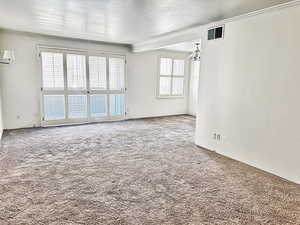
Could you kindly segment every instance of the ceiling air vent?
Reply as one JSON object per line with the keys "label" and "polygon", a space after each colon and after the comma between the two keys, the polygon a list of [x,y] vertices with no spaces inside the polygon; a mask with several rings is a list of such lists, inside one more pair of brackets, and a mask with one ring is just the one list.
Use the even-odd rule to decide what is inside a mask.
{"label": "ceiling air vent", "polygon": [[220,27],[216,27],[208,30],[208,40],[212,40],[219,39],[224,37],[224,26],[218,26]]}

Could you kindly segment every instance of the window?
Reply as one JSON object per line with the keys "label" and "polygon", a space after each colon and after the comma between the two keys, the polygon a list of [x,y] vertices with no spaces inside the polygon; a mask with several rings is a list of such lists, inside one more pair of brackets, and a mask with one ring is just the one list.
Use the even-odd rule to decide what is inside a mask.
{"label": "window", "polygon": [[42,82],[41,93],[42,95],[41,102],[43,109],[42,125],[50,125],[70,123],[81,123],[105,120],[120,119],[125,117],[125,62],[125,56],[105,53],[94,54],[90,55],[88,51],[66,51],[58,49],[53,50],[44,48],[46,49],[41,50]]}
{"label": "window", "polygon": [[125,66],[125,62],[123,59],[119,58],[109,58],[109,89],[112,90],[123,90],[124,88],[124,82]]}
{"label": "window", "polygon": [[208,40],[213,40],[223,38],[224,34],[224,26],[220,26],[220,27],[213,28],[208,30]]}
{"label": "window", "polygon": [[118,115],[122,115],[124,112],[124,94],[111,94],[110,97],[110,114],[114,116]]}
{"label": "window", "polygon": [[68,87],[71,89],[81,89],[85,90],[86,88],[86,69],[85,56],[83,55],[81,55],[67,54],[67,71]]}
{"label": "window", "polygon": [[85,95],[68,95],[69,116],[69,118],[85,118],[87,115],[87,96]]}
{"label": "window", "polygon": [[45,115],[45,120],[55,120],[64,119],[65,117],[65,100],[64,95],[44,95],[44,101]]}
{"label": "window", "polygon": [[158,92],[159,97],[182,97],[184,94],[184,89],[185,67],[185,61],[186,60],[182,59],[162,57],[160,58],[159,79],[159,94]]}
{"label": "window", "polygon": [[106,58],[104,57],[93,56],[89,56],[89,70],[90,88],[93,90],[106,90],[107,88],[107,79],[106,62]]}
{"label": "window", "polygon": [[63,90],[64,88],[64,81],[63,60],[63,54],[60,53],[42,52],[41,56],[42,58],[43,81],[43,88],[47,89],[48,90]]}
{"label": "window", "polygon": [[91,116],[94,117],[98,117],[107,116],[107,95],[103,94],[95,94],[90,96],[90,106]]}

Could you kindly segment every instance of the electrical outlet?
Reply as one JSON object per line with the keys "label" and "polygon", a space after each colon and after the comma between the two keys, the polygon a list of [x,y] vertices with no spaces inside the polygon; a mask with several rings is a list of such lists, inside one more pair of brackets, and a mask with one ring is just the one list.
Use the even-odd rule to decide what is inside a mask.
{"label": "electrical outlet", "polygon": [[221,141],[222,137],[223,138],[221,134],[215,133],[213,133],[213,139],[217,141]]}
{"label": "electrical outlet", "polygon": [[215,133],[213,133],[213,139],[216,140],[217,140],[217,134]]}

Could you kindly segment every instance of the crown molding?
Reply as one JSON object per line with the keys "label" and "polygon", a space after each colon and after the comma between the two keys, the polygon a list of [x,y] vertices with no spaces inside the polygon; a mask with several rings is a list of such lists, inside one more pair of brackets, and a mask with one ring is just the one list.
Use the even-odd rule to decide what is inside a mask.
{"label": "crown molding", "polygon": [[228,23],[253,17],[263,14],[271,13],[288,8],[295,7],[300,5],[300,0],[294,0],[289,2],[258,10],[248,13],[237,16],[214,22],[206,24],[196,26],[178,31],[173,32],[157,37],[153,38],[149,40],[137,43],[132,45],[133,52],[140,52],[163,48],[164,47],[182,42],[198,39],[202,37],[202,32],[211,27],[222,25]]}

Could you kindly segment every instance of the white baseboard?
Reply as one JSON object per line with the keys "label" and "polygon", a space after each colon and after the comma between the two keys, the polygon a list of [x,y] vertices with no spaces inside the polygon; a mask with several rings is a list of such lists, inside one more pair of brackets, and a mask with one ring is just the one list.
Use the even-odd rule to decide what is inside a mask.
{"label": "white baseboard", "polygon": [[190,114],[184,113],[178,113],[176,114],[169,114],[153,115],[129,115],[125,118],[129,120],[139,119],[154,118],[164,117],[173,116],[188,115]]}

